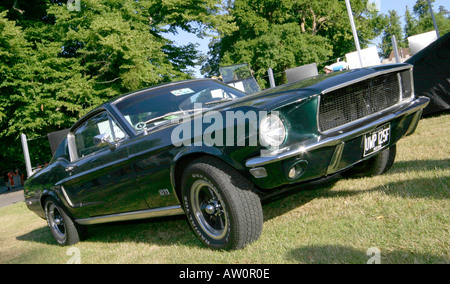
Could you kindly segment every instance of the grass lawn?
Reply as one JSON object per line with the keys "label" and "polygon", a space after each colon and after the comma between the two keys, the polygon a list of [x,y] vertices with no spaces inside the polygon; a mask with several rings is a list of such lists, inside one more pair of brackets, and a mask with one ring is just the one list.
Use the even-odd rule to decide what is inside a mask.
{"label": "grass lawn", "polygon": [[384,175],[372,178],[348,179],[310,189],[306,188],[286,197],[280,198],[264,205],[264,228],[260,239],[242,250],[229,252],[212,251],[204,247],[191,231],[187,222],[183,216],[166,219],[149,220],[89,227],[89,238],[71,247],[61,247],[56,244],[45,222],[27,209],[23,202],[0,209],[0,263],[67,263],[77,259],[82,263],[357,263],[363,264],[374,261],[384,263],[450,263],[450,114],[422,119],[415,134],[401,140],[398,144],[396,161],[392,169]]}

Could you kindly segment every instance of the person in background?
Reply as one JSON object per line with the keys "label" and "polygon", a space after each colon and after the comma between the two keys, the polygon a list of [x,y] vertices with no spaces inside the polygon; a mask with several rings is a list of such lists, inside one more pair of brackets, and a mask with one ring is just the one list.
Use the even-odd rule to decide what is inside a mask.
{"label": "person in background", "polygon": [[21,186],[24,186],[24,175],[19,169],[20,176],[20,180]]}
{"label": "person in background", "polygon": [[15,184],[14,183],[14,177],[13,172],[14,171],[10,170],[7,175],[9,180],[9,186],[13,188],[14,188]]}
{"label": "person in background", "polygon": [[22,185],[23,187],[24,181],[24,177],[22,172],[18,169],[16,169],[15,174],[14,172],[15,176],[14,179],[15,183],[17,186]]}
{"label": "person in background", "polygon": [[5,187],[6,185],[7,189],[6,191],[9,192],[10,190],[9,178],[7,173],[6,172],[3,176],[4,181],[5,183]]}
{"label": "person in background", "polygon": [[19,169],[16,169],[13,173],[14,179],[14,183],[16,187],[20,186],[21,182],[20,176]]}
{"label": "person in background", "polygon": [[339,71],[347,70],[349,69],[349,65],[348,63],[344,61],[341,61],[337,60],[339,61],[335,63],[327,66],[325,66],[324,70],[326,74],[331,73]]}

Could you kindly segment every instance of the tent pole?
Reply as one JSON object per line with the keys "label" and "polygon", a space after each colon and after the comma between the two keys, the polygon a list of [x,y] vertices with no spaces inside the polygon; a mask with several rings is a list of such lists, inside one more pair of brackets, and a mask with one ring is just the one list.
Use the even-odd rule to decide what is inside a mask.
{"label": "tent pole", "polygon": [[438,40],[440,37],[439,29],[438,28],[434,14],[430,0],[427,0],[429,5],[430,12],[432,17],[433,22],[436,32]]}
{"label": "tent pole", "polygon": [[350,4],[350,0],[345,0],[346,2],[348,12],[351,25],[354,39],[358,54],[361,68],[363,67],[363,63],[361,55],[361,50],[358,36],[353,16],[352,9]]}
{"label": "tent pole", "polygon": [[24,154],[25,162],[27,173],[27,177],[30,177],[32,174],[31,162],[29,153],[27,139],[26,135],[22,133],[20,136],[21,136],[22,147],[23,149]]}

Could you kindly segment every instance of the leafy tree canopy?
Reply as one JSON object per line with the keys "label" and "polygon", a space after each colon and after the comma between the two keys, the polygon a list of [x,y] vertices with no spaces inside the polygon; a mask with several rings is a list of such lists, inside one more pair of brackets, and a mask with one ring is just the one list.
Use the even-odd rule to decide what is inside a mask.
{"label": "leafy tree canopy", "polygon": [[381,45],[380,46],[382,51],[381,56],[385,58],[389,57],[392,51],[393,51],[392,36],[395,36],[399,49],[406,46],[403,38],[403,34],[400,19],[400,17],[395,10],[391,10],[386,17],[387,24],[383,32],[382,37]]}
{"label": "leafy tree canopy", "polygon": [[[429,5],[427,0],[417,0],[415,4],[412,9],[413,13],[410,12],[408,7],[406,7],[405,18],[405,25],[404,29],[405,35],[405,42],[407,42],[407,37],[418,34],[431,31],[435,29],[432,19]],[[450,19],[447,11],[443,6],[439,7],[439,11],[436,11],[433,6],[432,7],[433,11],[439,31],[441,35],[447,34],[450,30]],[[436,0],[430,0],[432,5]]]}
{"label": "leafy tree canopy", "polygon": [[[45,138],[48,133],[69,127],[82,116],[96,106],[114,96],[145,87],[192,77],[192,67],[202,64],[202,72],[208,76],[218,75],[219,66],[241,63],[249,63],[262,88],[269,86],[266,77],[268,68],[272,68],[276,74],[283,74],[286,69],[315,62],[322,68],[355,49],[345,2],[341,0],[83,0],[69,1],[76,5],[68,6],[68,0],[2,0],[0,4],[0,140],[1,169],[7,162],[23,164],[23,157],[19,137],[19,133],[26,133],[31,139],[39,137],[30,148],[34,164],[49,159],[48,143]],[[417,0],[411,12],[407,7],[405,15],[405,25],[402,32],[398,14],[393,12],[383,15],[368,7],[367,0],[351,0],[358,35],[363,49],[378,36],[383,35],[382,47],[384,56],[392,50],[388,40],[395,33],[400,43],[410,35],[433,30],[427,0]],[[176,34],[180,30],[211,39],[209,56],[201,54],[195,44],[179,46],[167,38],[167,34]],[[450,31],[449,12],[443,7],[439,7],[436,18],[442,35]],[[287,81],[282,75],[277,78],[277,84]]]}
{"label": "leafy tree canopy", "polygon": [[[203,67],[202,71],[210,76],[217,75],[219,66],[237,63],[250,63],[256,77],[260,78],[266,75],[268,68],[272,68],[275,73],[281,73],[287,69],[314,62],[323,63],[342,56],[355,49],[346,6],[344,1],[334,0],[329,1],[311,0],[235,0],[228,3],[229,11],[239,29],[230,34],[223,37],[210,45],[210,60]],[[384,18],[374,11],[367,10],[367,1],[359,0],[352,0],[352,7],[362,47],[366,47],[368,43],[379,35],[384,25]],[[267,86],[266,80],[258,80],[262,86]],[[283,77],[279,81],[284,82]]]}
{"label": "leafy tree canopy", "polygon": [[23,161],[19,133],[26,133],[29,138],[44,137],[33,149],[38,149],[31,156],[40,161],[49,160],[49,151],[45,137],[48,133],[69,127],[83,115],[106,100],[119,94],[162,83],[191,78],[190,68],[196,65],[202,57],[194,45],[179,46],[163,36],[181,29],[201,37],[224,35],[235,29],[230,17],[215,0],[195,0],[191,1],[171,0],[128,1],[118,0],[76,0],[78,6],[68,7],[67,1],[49,0],[4,0],[0,5],[0,138],[4,143],[0,146],[1,160]]}
{"label": "leafy tree canopy", "polygon": [[[380,47],[382,51],[381,53],[383,57],[388,57],[393,50],[391,38],[394,34],[396,37],[399,48],[406,47],[408,46],[408,37],[427,32],[432,31],[435,29],[432,19],[429,5],[427,0],[417,0],[411,12],[408,6],[406,6],[404,17],[404,26],[402,30],[400,18],[396,11],[389,11],[389,15],[385,15],[387,24],[383,32],[382,41],[379,47]],[[441,35],[447,34],[450,30],[450,19],[447,10],[442,5],[437,12],[433,7],[433,11],[439,31]],[[435,0],[431,0],[432,6]]]}

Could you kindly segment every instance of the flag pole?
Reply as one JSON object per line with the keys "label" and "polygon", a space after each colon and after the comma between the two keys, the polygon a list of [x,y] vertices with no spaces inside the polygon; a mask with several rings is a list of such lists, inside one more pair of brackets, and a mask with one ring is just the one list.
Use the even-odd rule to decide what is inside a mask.
{"label": "flag pole", "polygon": [[358,54],[360,65],[361,69],[363,67],[363,63],[361,55],[361,50],[358,36],[353,16],[352,9],[350,4],[350,0],[345,0],[346,2],[348,12],[352,29],[354,39]]}
{"label": "flag pole", "polygon": [[432,17],[433,22],[436,32],[438,40],[440,37],[440,35],[436,21],[432,7],[431,2],[430,0],[427,0],[429,5],[430,12]]}

